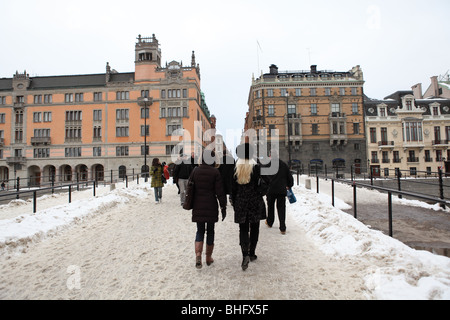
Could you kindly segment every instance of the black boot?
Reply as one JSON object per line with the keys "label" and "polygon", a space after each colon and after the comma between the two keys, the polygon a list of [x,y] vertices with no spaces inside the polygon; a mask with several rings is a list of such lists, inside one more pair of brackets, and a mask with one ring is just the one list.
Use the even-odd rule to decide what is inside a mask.
{"label": "black boot", "polygon": [[252,243],[250,244],[249,255],[250,261],[255,261],[257,258],[256,254],[255,256],[256,243]]}
{"label": "black boot", "polygon": [[242,244],[241,246],[243,257],[243,258],[241,266],[243,271],[245,271],[248,267],[249,261],[250,263],[250,258],[248,250],[248,244]]}

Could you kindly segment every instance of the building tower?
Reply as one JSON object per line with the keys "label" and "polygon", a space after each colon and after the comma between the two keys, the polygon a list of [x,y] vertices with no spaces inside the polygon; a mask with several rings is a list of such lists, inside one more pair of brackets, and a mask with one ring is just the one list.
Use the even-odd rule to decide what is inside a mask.
{"label": "building tower", "polygon": [[159,43],[154,34],[153,33],[152,37],[144,38],[139,35],[137,39],[138,41],[135,46],[135,82],[150,80],[152,79],[156,69],[161,67],[161,51],[159,47]]}

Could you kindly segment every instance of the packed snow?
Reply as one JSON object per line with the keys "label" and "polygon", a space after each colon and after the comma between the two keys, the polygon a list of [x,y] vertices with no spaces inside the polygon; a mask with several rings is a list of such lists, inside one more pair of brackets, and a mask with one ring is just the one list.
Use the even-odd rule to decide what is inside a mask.
{"label": "packed snow", "polygon": [[[331,206],[331,199],[325,188],[321,194],[306,188],[304,182],[306,177],[302,175],[300,184],[292,187],[298,201],[293,204],[286,203],[288,217],[296,224],[295,228],[289,226],[287,235],[282,237],[290,237],[294,241],[303,234],[331,261],[354,265],[364,285],[364,292],[359,299],[427,299],[450,300],[450,258],[425,251],[413,249],[399,241],[365,225],[341,210],[350,208],[348,199],[335,197],[335,206]],[[71,204],[67,200],[67,193],[48,195],[37,199],[37,213],[32,214],[32,200],[15,200],[6,205],[0,206],[0,268],[4,268],[9,259],[26,255],[39,247],[34,245],[70,232],[73,226],[82,223],[89,224],[92,217],[104,214],[113,208],[121,207],[125,211],[129,203],[142,201],[141,207],[147,209],[148,203],[163,211],[164,205],[171,201],[179,206],[175,187],[170,180],[163,190],[163,204],[153,205],[153,189],[141,180],[140,184],[132,183],[126,188],[123,183],[118,183],[113,190],[110,186],[99,187],[95,198],[90,190],[73,192]],[[366,190],[360,199],[370,199],[376,203],[379,192]],[[216,265],[220,265],[220,244],[216,244],[219,249],[215,252]],[[229,208],[227,220],[231,228],[235,228],[232,223],[233,213]],[[4,287],[0,286],[0,298],[9,298],[7,293],[1,294]],[[412,201],[408,204],[430,206],[417,201]],[[336,183],[336,188],[351,188],[345,185]],[[257,263],[264,264],[264,257],[259,257]],[[260,243],[266,235],[261,231]],[[190,225],[189,230],[193,230],[191,221],[185,219]],[[162,212],[160,220],[167,216]],[[220,283],[220,279],[216,277],[216,284]],[[261,229],[267,228],[262,222]],[[40,292],[34,292],[38,297]],[[397,199],[396,201],[410,201]]]}

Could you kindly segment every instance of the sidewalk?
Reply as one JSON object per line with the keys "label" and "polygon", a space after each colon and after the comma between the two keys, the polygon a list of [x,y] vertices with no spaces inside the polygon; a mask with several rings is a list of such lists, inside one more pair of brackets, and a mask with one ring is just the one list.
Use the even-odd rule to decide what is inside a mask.
{"label": "sidewalk", "polygon": [[[0,299],[222,299],[226,300],[245,299],[318,299],[370,299],[359,271],[370,267],[370,260],[356,265],[354,261],[337,260],[321,252],[297,222],[287,213],[287,235],[281,235],[276,221],[271,230],[262,222],[257,252],[258,258],[245,272],[240,269],[241,255],[238,240],[238,225],[233,222],[233,210],[228,205],[228,215],[224,222],[217,222],[214,258],[214,263],[199,270],[195,268],[194,246],[195,226],[191,221],[191,213],[181,208],[176,186],[169,184],[163,188],[163,203],[156,205],[154,201],[153,190],[149,188],[146,197],[130,197],[129,202],[105,209],[104,212],[82,220],[54,236],[29,245],[25,252],[11,257],[0,256]],[[39,207],[46,207],[41,203]]]}

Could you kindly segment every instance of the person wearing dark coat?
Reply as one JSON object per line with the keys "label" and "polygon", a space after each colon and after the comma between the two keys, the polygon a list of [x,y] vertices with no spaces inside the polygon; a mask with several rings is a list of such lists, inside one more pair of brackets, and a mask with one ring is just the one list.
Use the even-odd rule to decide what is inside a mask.
{"label": "person wearing dark coat", "polygon": [[201,257],[203,248],[205,233],[206,231],[206,263],[209,265],[214,262],[212,255],[214,247],[214,228],[219,216],[219,205],[220,205],[222,216],[222,222],[226,216],[226,204],[227,202],[226,195],[223,189],[223,185],[220,173],[217,168],[214,167],[214,163],[208,164],[205,157],[205,153],[214,152],[210,150],[205,150],[202,159],[202,163],[192,171],[191,176],[194,183],[194,191],[192,217],[192,222],[197,223],[197,229],[195,241],[196,267],[201,269],[202,265]]}
{"label": "person wearing dark coat", "polygon": [[286,216],[286,200],[287,190],[293,186],[294,182],[293,177],[291,173],[287,164],[279,158],[277,152],[273,151],[271,155],[272,158],[271,161],[278,161],[278,169],[277,173],[271,176],[269,187],[267,194],[267,203],[268,211],[267,218],[266,222],[267,226],[272,227],[275,219],[275,201],[277,210],[279,222],[279,228],[281,233],[284,234],[286,233],[286,226],[285,222]]}
{"label": "person wearing dark coat", "polygon": [[235,165],[235,161],[233,157],[225,151],[225,155],[224,153],[220,166],[218,168],[221,175],[224,187],[224,190],[227,195],[231,195],[232,182],[233,178],[234,171]]}
{"label": "person wearing dark coat", "polygon": [[177,185],[179,189],[180,198],[181,206],[183,206],[185,200],[187,183],[190,175],[193,169],[193,167],[191,163],[190,164],[190,159],[185,155],[183,154],[180,160],[177,164],[174,170],[173,177],[173,179]]}
{"label": "person wearing dark coat", "polygon": [[248,268],[249,261],[253,261],[257,258],[255,251],[259,237],[259,232],[260,220],[266,219],[266,207],[262,196],[257,192],[257,184],[260,176],[266,181],[265,176],[261,176],[261,167],[253,158],[253,148],[249,143],[245,143],[238,146],[236,150],[238,158],[235,167],[235,171],[232,183],[232,203],[235,213],[234,217],[235,223],[239,223],[239,240],[243,257],[241,266],[244,271]]}

